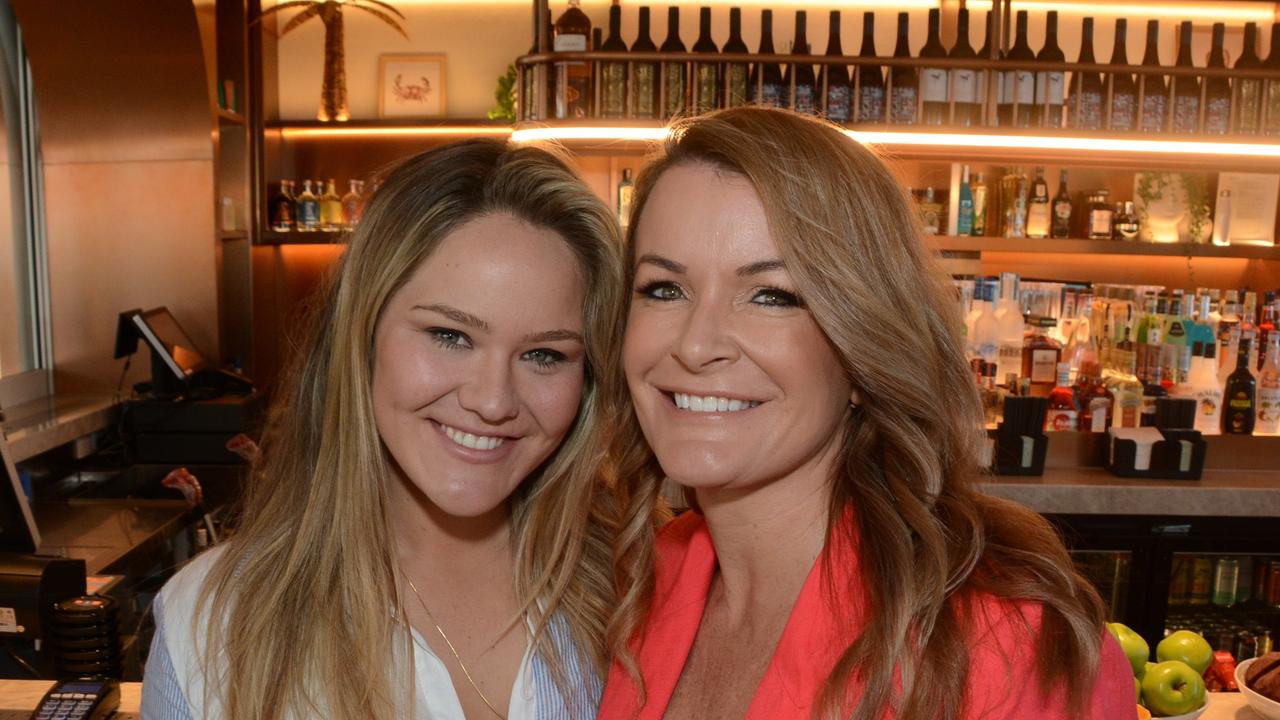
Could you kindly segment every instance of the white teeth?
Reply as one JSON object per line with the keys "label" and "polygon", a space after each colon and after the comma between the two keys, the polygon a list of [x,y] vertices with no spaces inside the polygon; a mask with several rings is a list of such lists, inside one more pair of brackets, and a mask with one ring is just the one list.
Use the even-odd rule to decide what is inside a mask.
{"label": "white teeth", "polygon": [[755,401],[746,401],[714,396],[700,396],[681,393],[673,393],[673,398],[677,407],[682,410],[711,413],[718,412],[735,412],[756,407],[762,403]]}
{"label": "white teeth", "polygon": [[447,425],[441,424],[447,436],[454,442],[460,445],[471,449],[486,450],[492,450],[502,445],[506,438],[499,437],[479,436],[457,430]]}

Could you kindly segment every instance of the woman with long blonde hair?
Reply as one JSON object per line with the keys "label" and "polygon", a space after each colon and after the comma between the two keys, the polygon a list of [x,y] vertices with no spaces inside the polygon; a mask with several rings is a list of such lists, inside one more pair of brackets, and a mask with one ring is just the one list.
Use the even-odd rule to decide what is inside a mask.
{"label": "woman with long blonde hair", "polygon": [[[1020,506],[979,493],[982,413],[958,337],[961,322],[953,294],[923,240],[909,199],[876,156],[829,124],[785,111],[740,107],[676,123],[661,155],[640,174],[623,262],[631,299],[618,321],[626,326],[622,371],[631,396],[614,444],[625,517],[615,561],[622,597],[609,629],[616,655],[600,710],[601,720],[640,718],[820,718],[956,720],[962,718],[1115,719],[1134,717],[1134,686],[1124,655],[1103,629],[1103,607],[1094,589],[1075,571],[1059,538],[1043,518]],[[694,509],[656,529],[652,512],[665,477],[684,487]]]}
{"label": "woman with long blonde hair", "polygon": [[325,293],[270,418],[238,532],[229,542],[197,558],[167,584],[154,605],[158,628],[144,682],[144,718],[422,718],[459,720],[593,718],[607,661],[605,624],[614,599],[610,560],[614,507],[600,475],[605,449],[603,398],[610,396],[614,308],[619,299],[618,229],[610,211],[555,153],[494,140],[473,140],[425,152],[397,166],[372,198]]}

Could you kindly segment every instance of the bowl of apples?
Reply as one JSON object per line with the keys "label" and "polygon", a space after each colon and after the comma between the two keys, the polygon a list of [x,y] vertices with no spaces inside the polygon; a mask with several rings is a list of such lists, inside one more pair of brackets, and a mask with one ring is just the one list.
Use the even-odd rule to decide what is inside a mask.
{"label": "bowl of apples", "polygon": [[1170,720],[1194,720],[1207,709],[1208,695],[1203,675],[1213,660],[1212,648],[1199,634],[1184,630],[1175,632],[1164,638],[1156,647],[1156,662],[1150,662],[1150,646],[1138,633],[1120,623],[1109,623],[1106,628],[1116,638],[1130,663],[1135,675],[1135,691],[1139,704],[1149,711],[1152,717]]}
{"label": "bowl of apples", "polygon": [[1251,708],[1259,715],[1267,720],[1280,720],[1280,652],[1272,652],[1262,657],[1249,659],[1239,664],[1234,672],[1237,686]]}

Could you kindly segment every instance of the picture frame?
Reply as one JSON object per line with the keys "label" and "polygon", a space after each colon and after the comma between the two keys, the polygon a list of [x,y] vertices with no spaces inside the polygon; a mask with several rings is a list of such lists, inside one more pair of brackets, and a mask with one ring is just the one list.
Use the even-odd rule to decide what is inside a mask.
{"label": "picture frame", "polygon": [[440,117],[446,115],[445,86],[446,55],[442,54],[385,54],[380,56],[378,64],[379,92],[378,112],[380,118],[417,118]]}
{"label": "picture frame", "polygon": [[[1215,234],[1215,241],[1221,241],[1225,244],[1274,247],[1278,196],[1280,192],[1280,175],[1271,174],[1232,172],[1221,172],[1218,178],[1219,195],[1214,218],[1223,226]],[[1229,201],[1224,202],[1223,190],[1228,192]]]}

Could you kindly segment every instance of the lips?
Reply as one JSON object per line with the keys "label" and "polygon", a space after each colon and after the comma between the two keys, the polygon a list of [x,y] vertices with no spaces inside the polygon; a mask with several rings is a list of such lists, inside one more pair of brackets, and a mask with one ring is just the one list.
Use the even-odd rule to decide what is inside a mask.
{"label": "lips", "polygon": [[724,396],[668,391],[663,391],[672,401],[676,408],[682,411],[704,413],[733,413],[752,409],[761,405],[763,401],[734,398]]}
{"label": "lips", "polygon": [[503,436],[488,436],[471,433],[442,423],[438,423],[446,436],[457,445],[470,449],[484,451],[495,450],[506,441],[507,437]]}

